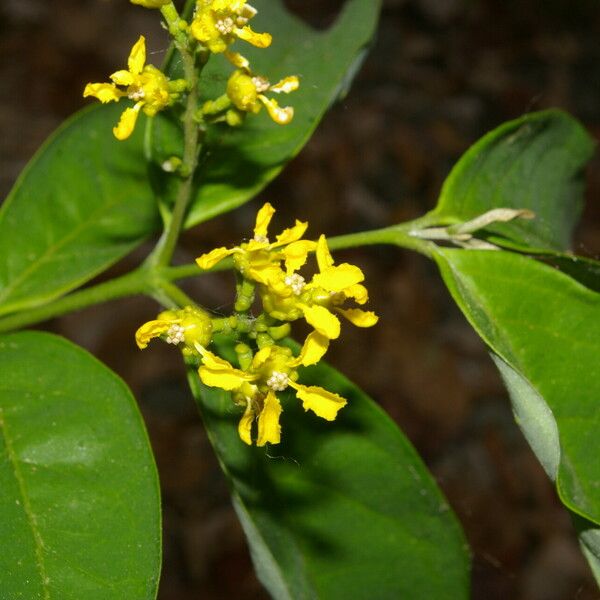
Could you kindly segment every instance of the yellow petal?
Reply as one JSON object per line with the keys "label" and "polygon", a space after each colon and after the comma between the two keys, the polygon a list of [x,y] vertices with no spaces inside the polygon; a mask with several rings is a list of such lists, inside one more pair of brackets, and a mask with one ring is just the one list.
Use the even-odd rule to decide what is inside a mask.
{"label": "yellow petal", "polygon": [[297,90],[299,86],[299,82],[298,77],[294,76],[290,76],[281,80],[277,83],[269,87],[269,90],[276,93],[289,93]]}
{"label": "yellow petal", "polygon": [[226,59],[234,66],[239,69],[242,69],[248,71],[250,64],[248,60],[244,56],[239,53],[226,51],[225,54]]}
{"label": "yellow petal", "polygon": [[146,348],[151,340],[167,332],[174,323],[174,321],[160,320],[152,320],[142,325],[136,332],[135,336],[137,345],[141,349]]}
{"label": "yellow petal", "polygon": [[110,78],[115,84],[124,86],[128,86],[132,84],[134,80],[133,75],[129,71],[125,70],[119,70],[111,75]]}
{"label": "yellow petal", "polygon": [[366,303],[369,298],[367,289],[363,285],[359,284],[355,284],[343,290],[344,295],[349,298],[353,298],[358,304],[362,305]]}
{"label": "yellow petal", "polygon": [[334,261],[329,250],[325,235],[321,235],[317,243],[316,255],[318,267],[320,272],[324,271],[328,268],[334,265]]}
{"label": "yellow petal", "polygon": [[314,250],[316,246],[315,241],[303,240],[298,240],[287,245],[283,250],[285,258],[285,264],[287,272],[291,273],[297,270],[305,264],[309,252]]}
{"label": "yellow petal", "polygon": [[248,26],[241,28],[234,28],[233,33],[239,38],[258,48],[266,48],[270,46],[272,41],[272,36],[268,33],[256,33]]}
{"label": "yellow petal", "polygon": [[270,99],[259,93],[258,98],[266,108],[272,120],[280,125],[285,125],[291,122],[294,115],[294,111],[293,107],[280,107],[276,100]]}
{"label": "yellow petal", "polygon": [[[204,4],[210,5],[210,9],[214,11],[227,11],[236,13],[241,10],[241,6],[238,6],[244,4],[246,0],[204,0]],[[198,2],[199,6],[203,2]]]}
{"label": "yellow petal", "polygon": [[268,227],[275,212],[275,210],[271,204],[267,202],[261,208],[258,212],[256,218],[254,230],[254,237],[260,242],[261,238],[267,238]]}
{"label": "yellow petal", "polygon": [[203,366],[199,367],[199,376],[203,383],[211,387],[216,387],[228,391],[232,391],[238,389],[244,382],[248,380],[248,376],[242,372],[237,370],[232,367],[228,369],[212,366]]}
{"label": "yellow petal", "polygon": [[264,401],[264,406],[258,417],[258,427],[257,446],[263,446],[267,443],[276,444],[280,443],[281,431],[281,427],[279,424],[279,420],[282,410],[281,404],[273,392],[269,391]]}
{"label": "yellow petal", "polygon": [[196,262],[201,269],[205,270],[209,270],[228,256],[232,254],[236,251],[236,248],[228,249],[224,247],[220,247],[202,255],[196,259]]}
{"label": "yellow petal", "polygon": [[339,319],[324,307],[317,305],[314,306],[300,305],[302,311],[307,322],[318,332],[329,339],[336,339],[340,334],[340,324]]}
{"label": "yellow petal", "polygon": [[378,322],[379,318],[373,311],[364,311],[360,309],[335,309],[357,327],[370,327],[374,325]]}
{"label": "yellow petal", "polygon": [[120,91],[113,83],[88,83],[84,90],[83,97],[93,96],[103,103],[114,101],[117,101],[125,95],[124,92]]}
{"label": "yellow petal", "polygon": [[[264,238],[257,240],[253,238],[246,242],[244,246],[244,250],[248,253],[253,253],[257,250],[268,249],[270,245]],[[261,256],[262,258],[262,253]]]}
{"label": "yellow petal", "polygon": [[201,11],[196,17],[191,24],[190,28],[193,36],[199,41],[204,43],[211,42],[215,42],[219,41],[220,45],[224,46],[222,51],[226,49],[226,44],[220,40],[220,34],[215,26],[216,24],[214,19],[210,11]]}
{"label": "yellow petal", "polygon": [[318,416],[329,421],[334,421],[339,410],[347,404],[346,400],[337,394],[328,391],[317,386],[305,386],[294,382],[290,382],[291,386],[296,389],[297,397],[303,401],[303,407],[306,411],[311,410]]}
{"label": "yellow petal", "polygon": [[325,336],[316,331],[314,331],[307,336],[299,355],[295,360],[290,363],[290,366],[295,367],[300,365],[307,366],[318,363],[328,349],[329,343],[329,339]]}
{"label": "yellow petal", "polygon": [[244,413],[238,424],[238,432],[239,436],[243,442],[249,445],[252,445],[251,432],[252,426],[254,419],[255,415],[253,405],[251,400],[248,400]]}
{"label": "yellow petal", "polygon": [[138,102],[133,108],[127,108],[122,114],[119,122],[116,127],[113,128],[113,133],[117,139],[121,141],[127,139],[133,132],[142,103]]}
{"label": "yellow petal", "polygon": [[336,266],[332,266],[317,274],[313,278],[312,283],[317,286],[323,288],[328,291],[339,292],[364,280],[364,275],[361,270],[356,266],[345,263]]}
{"label": "yellow petal", "polygon": [[138,75],[142,72],[146,59],[146,50],[145,37],[141,35],[132,48],[128,60],[128,69],[132,75]]}
{"label": "yellow petal", "polygon": [[300,239],[304,234],[308,226],[308,222],[301,222],[296,219],[294,227],[289,228],[285,229],[282,233],[277,236],[276,241],[272,246],[275,247],[292,243]]}
{"label": "yellow petal", "polygon": [[271,355],[272,350],[274,346],[267,346],[258,351],[255,355],[252,362],[252,369],[257,370],[266,362]]}
{"label": "yellow petal", "polygon": [[200,345],[196,343],[196,348],[201,355],[203,363],[199,369],[199,374],[201,379],[206,385],[223,389],[227,391],[232,391],[238,389],[247,381],[252,381],[255,377],[238,369],[236,369],[228,362],[210,352]]}
{"label": "yellow petal", "polygon": [[250,260],[250,267],[244,274],[244,276],[254,281],[262,284],[266,286],[271,286],[272,282],[280,278],[281,271],[279,267],[276,263],[272,263],[266,264],[262,262],[258,263],[254,263]]}

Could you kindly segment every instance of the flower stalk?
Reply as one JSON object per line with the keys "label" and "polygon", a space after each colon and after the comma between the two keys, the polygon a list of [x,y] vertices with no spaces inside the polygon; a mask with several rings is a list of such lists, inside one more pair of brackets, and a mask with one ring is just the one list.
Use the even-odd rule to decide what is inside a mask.
{"label": "flower stalk", "polygon": [[185,220],[193,192],[193,182],[199,155],[201,139],[201,131],[197,123],[199,71],[206,62],[206,57],[201,53],[197,54],[201,57],[199,66],[197,69],[195,57],[185,45],[179,48],[183,62],[185,77],[188,83],[189,89],[183,121],[184,137],[184,150],[179,172],[183,179],[180,184],[172,213],[167,218],[163,234],[154,250],[147,260],[149,265],[161,267],[169,264],[171,260]]}

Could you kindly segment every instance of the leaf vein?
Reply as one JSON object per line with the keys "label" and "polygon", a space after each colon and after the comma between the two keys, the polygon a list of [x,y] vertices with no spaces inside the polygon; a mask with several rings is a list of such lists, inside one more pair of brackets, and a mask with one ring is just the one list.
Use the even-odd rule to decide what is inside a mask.
{"label": "leaf vein", "polygon": [[43,549],[44,547],[44,542],[37,523],[37,518],[29,501],[26,489],[25,481],[19,467],[19,461],[13,446],[7,427],[5,414],[2,408],[0,408],[0,432],[3,436],[8,458],[13,469],[13,473],[17,482],[22,501],[21,503],[34,540],[36,564],[41,580],[44,600],[50,600],[49,580],[45,566]]}

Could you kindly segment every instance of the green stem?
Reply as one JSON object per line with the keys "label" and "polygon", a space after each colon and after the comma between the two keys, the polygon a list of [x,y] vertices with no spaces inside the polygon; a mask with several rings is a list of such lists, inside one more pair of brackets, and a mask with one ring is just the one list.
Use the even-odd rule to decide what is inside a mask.
{"label": "green stem", "polygon": [[177,308],[182,308],[186,306],[197,306],[197,303],[191,298],[180,288],[176,285],[170,282],[163,282],[161,286],[161,291],[169,298],[171,302],[175,304]]}
{"label": "green stem", "polygon": [[[189,92],[183,119],[184,135],[184,148],[180,173],[183,177],[177,195],[172,213],[166,224],[165,229],[155,249],[148,258],[147,263],[152,266],[165,266],[170,263],[182,229],[193,191],[193,180],[198,161],[200,137],[200,129],[195,118],[198,106],[198,73],[193,55],[186,46],[177,44],[183,62],[185,77],[189,85]],[[164,9],[172,5],[167,5]]]}
{"label": "green stem", "polygon": [[421,228],[422,223],[421,218],[417,220],[396,225],[387,228],[338,236],[332,238],[328,238],[328,244],[331,250],[337,250],[368,245],[376,245],[380,244],[393,245],[418,252],[430,258],[431,258],[434,245],[430,242],[420,238],[413,234]]}
{"label": "green stem", "polygon": [[[189,264],[175,267],[153,267],[143,266],[125,275],[101,284],[75,292],[44,305],[0,318],[0,333],[39,323],[58,316],[104,302],[130,296],[144,294],[154,297],[158,302],[168,307],[195,304],[190,298],[169,282],[197,276],[206,273],[195,264]],[[388,228],[334,237],[328,240],[330,247],[335,250],[375,244],[389,244],[413,250],[431,258],[434,246],[432,242],[410,234],[422,227],[423,221],[417,220]],[[209,271],[214,272],[232,269],[232,261],[226,258]]]}
{"label": "green stem", "polygon": [[[207,273],[194,264],[176,267],[156,268],[152,269],[143,266],[124,275],[94,286],[77,291],[41,306],[26,310],[0,318],[0,333],[14,330],[45,321],[68,313],[77,311],[97,304],[121,298],[144,294],[155,298],[159,303],[168,308],[173,308],[183,305],[185,296],[185,305],[197,304],[182,292],[174,301],[173,288],[180,289],[169,282],[201,275]],[[224,261],[213,268],[209,272],[223,271],[231,268],[230,261]]]}
{"label": "green stem", "polygon": [[174,4],[172,2],[160,8],[160,10],[167,24],[169,32],[174,39],[177,46],[180,52],[184,51],[187,47],[189,41],[187,36],[181,25],[186,23],[180,16]]}
{"label": "green stem", "polygon": [[106,301],[144,293],[151,294],[152,287],[144,270],[135,270],[125,275],[66,296],[42,306],[0,318],[0,332],[5,332],[42,322],[55,317]]}

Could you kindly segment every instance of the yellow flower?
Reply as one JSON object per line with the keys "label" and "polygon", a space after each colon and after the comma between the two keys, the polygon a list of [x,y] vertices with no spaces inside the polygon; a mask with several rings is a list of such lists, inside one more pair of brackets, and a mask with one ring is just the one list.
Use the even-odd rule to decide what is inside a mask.
{"label": "yellow flower", "polygon": [[296,368],[300,365],[314,364],[311,343],[305,343],[298,358],[294,358],[290,349],[274,345],[265,347],[256,353],[248,370],[244,371],[233,367],[229,362],[213,354],[198,344],[197,349],[202,356],[203,363],[199,369],[199,376],[204,384],[233,392],[234,402],[246,408],[237,429],[241,439],[247,444],[252,445],[252,425],[257,419],[257,429],[256,444],[263,447],[266,443],[276,444],[280,442],[281,427],[278,421],[283,408],[276,394],[291,386],[296,392],[296,396],[303,402],[304,411],[312,410],[319,417],[332,421],[336,418],[338,411],[348,403],[344,398],[317,386],[307,386],[297,383],[298,374]]}
{"label": "yellow flower", "polygon": [[210,317],[206,312],[194,307],[185,307],[185,309],[165,311],[159,314],[157,318],[142,325],[136,332],[136,343],[140,349],[144,349],[153,338],[161,337],[167,343],[175,345],[184,344],[184,352],[196,354],[196,343],[204,346],[209,344],[212,338],[212,323]]}
{"label": "yellow flower", "polygon": [[256,15],[257,11],[244,0],[198,0],[194,17],[191,26],[192,35],[213,53],[221,53],[238,38],[248,42],[256,47],[265,48],[271,44],[272,36],[267,33],[256,33],[247,25],[248,21]]}
{"label": "yellow flower", "polygon": [[364,274],[357,266],[346,263],[335,265],[329,250],[325,236],[321,235],[316,245],[316,255],[319,271],[309,283],[293,269],[288,268],[286,272],[280,270],[276,275],[272,273],[268,284],[259,286],[259,291],[265,311],[274,318],[285,321],[292,321],[302,317],[315,329],[314,343],[322,343],[324,354],[330,340],[340,336],[340,321],[334,313],[340,314],[358,327],[369,327],[377,324],[378,318],[372,311],[364,311],[358,308],[342,308],[347,299],[352,299],[361,306],[368,301],[368,292],[361,283],[364,279]]}
{"label": "yellow flower", "polygon": [[[120,70],[109,76],[113,83],[90,83],[86,85],[83,96],[94,96],[103,103],[120,100],[125,97],[135,101],[135,106],[125,109],[118,124],[113,130],[115,137],[120,140],[127,139],[133,132],[140,110],[152,118],[156,113],[172,103],[185,88],[186,84],[184,80],[170,81],[162,72],[152,65],[146,65],[146,48],[144,36],[140,36],[139,40],[134,44],[128,59],[128,70]],[[121,90],[118,86],[122,86],[127,89]]]}
{"label": "yellow flower", "polygon": [[133,4],[140,5],[147,8],[153,9],[160,8],[165,5],[170,3],[173,0],[130,0]]}
{"label": "yellow flower", "polygon": [[288,94],[298,89],[300,80],[295,76],[289,76],[272,85],[265,77],[256,75],[251,71],[248,60],[239,54],[228,52],[226,56],[238,68],[228,79],[226,94],[236,109],[243,112],[258,113],[264,105],[273,121],[281,125],[288,124],[293,119],[294,113],[293,107],[280,107],[276,101],[265,96],[265,92],[284,93]]}
{"label": "yellow flower", "polygon": [[294,226],[285,230],[277,236],[275,242],[270,242],[268,236],[268,227],[275,211],[270,203],[265,203],[257,214],[254,230],[254,238],[231,249],[220,247],[200,256],[196,261],[200,268],[204,270],[210,269],[228,256],[233,255],[234,265],[244,278],[267,285],[272,277],[277,277],[280,271],[280,262],[284,260],[287,268],[296,269],[305,263],[308,253],[316,248],[316,242],[301,239],[305,232],[308,224],[297,220]]}

